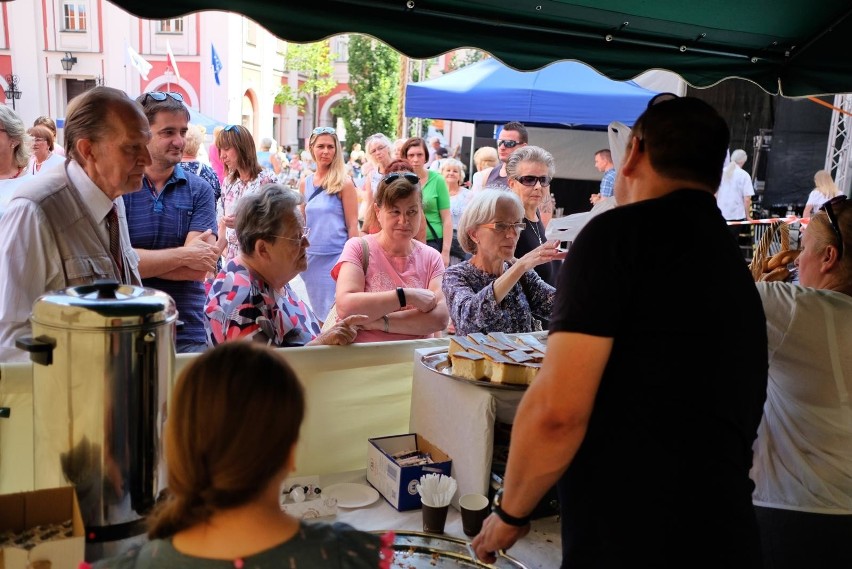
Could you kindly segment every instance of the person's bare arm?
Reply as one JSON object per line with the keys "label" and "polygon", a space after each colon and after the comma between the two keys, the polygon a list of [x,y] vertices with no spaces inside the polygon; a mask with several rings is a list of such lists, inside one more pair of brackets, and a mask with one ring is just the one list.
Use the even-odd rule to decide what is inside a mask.
{"label": "person's bare arm", "polygon": [[[445,329],[449,320],[449,311],[442,290],[442,275],[431,280],[428,290],[434,294],[435,303],[433,308],[426,312],[419,310],[404,310],[393,312],[387,315],[389,323],[388,331],[392,333],[415,335],[421,335],[430,334]],[[374,322],[366,325],[366,329],[383,330],[383,327],[378,326],[379,322]],[[404,289],[407,291],[412,289]]]}
{"label": "person's bare arm", "polygon": [[[576,333],[556,332],[549,336],[546,356],[541,370],[520,403],[514,423],[501,507],[507,514],[517,517],[525,517],[531,512],[547,490],[555,484],[568,467],[584,439],[601,378],[612,348],[613,339]],[[477,557],[487,563],[495,561],[494,552],[509,547],[529,531],[529,527],[519,528],[506,524],[495,515],[491,515],[486,521],[481,532],[473,542]]]}
{"label": "person's bare arm", "polygon": [[347,179],[341,191],[341,198],[344,214],[344,219],[349,238],[360,236],[360,231],[358,221],[358,210],[357,191],[352,181]]}
{"label": "person's bare arm", "polygon": [[746,219],[750,220],[752,219],[751,206],[751,196],[744,196],[743,201],[745,211]]}
{"label": "person's bare arm", "polygon": [[451,249],[453,231],[451,214],[450,209],[443,209],[439,211],[441,217],[442,229],[442,248],[441,255],[445,267],[449,266],[450,249]]}

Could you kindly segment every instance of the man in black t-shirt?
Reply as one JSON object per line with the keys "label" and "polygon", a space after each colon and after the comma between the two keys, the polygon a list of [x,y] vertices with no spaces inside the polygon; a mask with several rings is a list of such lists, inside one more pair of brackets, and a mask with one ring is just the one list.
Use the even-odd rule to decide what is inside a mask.
{"label": "man in black t-shirt", "polygon": [[710,106],[696,99],[682,97],[651,106],[635,124],[616,183],[618,207],[591,220],[576,239],[560,273],[546,357],[541,371],[521,402],[514,424],[504,490],[473,547],[487,562],[496,550],[510,546],[528,531],[528,516],[548,488],[559,482],[564,567],[761,567],[759,541],[751,500],[751,448],[762,413],[766,387],[767,349],[765,321],[758,293],[714,200],[728,141],[727,124]]}

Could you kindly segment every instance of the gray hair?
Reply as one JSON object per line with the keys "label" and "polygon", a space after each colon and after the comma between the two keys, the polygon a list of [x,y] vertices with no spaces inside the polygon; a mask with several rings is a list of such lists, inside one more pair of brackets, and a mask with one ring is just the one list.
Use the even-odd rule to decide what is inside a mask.
{"label": "gray hair", "polygon": [[31,143],[31,138],[28,134],[25,125],[16,111],[4,105],[0,105],[0,126],[5,129],[8,137],[12,140],[18,142],[14,154],[14,161],[17,168],[22,168],[27,166],[30,155]]}
{"label": "gray hair", "polygon": [[457,159],[453,158],[447,158],[442,160],[440,167],[441,174],[448,167],[454,167],[458,169],[461,175],[461,178],[464,179],[466,169],[463,163]]}
{"label": "gray hair", "polygon": [[493,219],[496,213],[498,202],[503,201],[511,202],[515,206],[519,219],[524,217],[524,207],[519,197],[513,192],[502,189],[485,189],[476,193],[464,210],[457,229],[457,237],[463,249],[467,252],[473,254],[477,253],[477,245],[469,235],[469,231]]}
{"label": "gray hair", "polygon": [[272,146],[273,142],[273,139],[269,137],[263,137],[260,142],[260,146],[261,150],[270,150]]}
{"label": "gray hair", "polygon": [[385,135],[381,133],[377,133],[372,135],[367,138],[365,142],[364,149],[369,155],[370,151],[370,145],[374,142],[378,142],[388,147],[389,151],[391,149],[392,143],[389,138]]}
{"label": "gray hair", "polygon": [[553,177],[555,173],[555,163],[552,155],[541,147],[529,145],[516,150],[511,154],[506,166],[508,178],[516,177],[518,168],[521,163],[528,162],[544,164],[548,167],[548,176]]}
{"label": "gray hair", "polygon": [[284,234],[287,226],[291,223],[297,222],[300,217],[297,207],[303,202],[301,194],[279,184],[267,184],[258,192],[245,195],[239,199],[236,213],[235,226],[242,255],[252,256],[257,240],[272,241],[274,236]]}
{"label": "gray hair", "polygon": [[98,86],[83,93],[73,98],[66,110],[66,119],[64,127],[66,157],[82,164],[84,161],[77,151],[76,146],[77,141],[85,139],[95,142],[103,141],[111,136],[115,122],[121,119],[113,115],[120,112],[120,107],[132,110],[147,125],[148,121],[141,106],[128,96],[124,91],[106,86]]}

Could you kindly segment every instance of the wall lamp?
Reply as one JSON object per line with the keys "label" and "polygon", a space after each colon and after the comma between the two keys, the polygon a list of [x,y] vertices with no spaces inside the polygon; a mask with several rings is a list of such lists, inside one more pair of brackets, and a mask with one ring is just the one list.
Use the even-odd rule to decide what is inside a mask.
{"label": "wall lamp", "polygon": [[60,61],[63,69],[68,73],[77,62],[77,57],[73,56],[70,52],[65,52],[65,56]]}

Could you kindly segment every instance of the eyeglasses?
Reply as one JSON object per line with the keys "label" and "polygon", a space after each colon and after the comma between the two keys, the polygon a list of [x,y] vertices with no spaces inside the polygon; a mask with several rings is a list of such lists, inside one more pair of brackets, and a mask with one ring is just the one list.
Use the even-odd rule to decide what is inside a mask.
{"label": "eyeglasses", "polygon": [[838,240],[838,258],[841,258],[843,254],[843,238],[840,229],[837,216],[834,210],[834,206],[845,201],[848,196],[841,194],[839,194],[822,205],[820,209],[825,211],[829,220],[830,224],[837,236]]}
{"label": "eyeglasses", "polygon": [[515,223],[493,222],[495,223],[491,223],[481,224],[481,227],[489,228],[494,230],[499,233],[507,233],[511,229],[518,233],[522,232],[526,227],[526,223],[523,222]]}
{"label": "eyeglasses", "polygon": [[184,99],[180,93],[174,92],[169,92],[154,91],[145,93],[146,97],[143,100],[143,105],[149,97],[154,100],[158,102],[164,101],[169,97],[178,102],[184,102]]}
{"label": "eyeglasses", "polygon": [[45,138],[37,137],[33,137],[32,139],[33,143],[40,142],[46,142],[46,140]]}
{"label": "eyeglasses", "polygon": [[370,150],[370,154],[376,154],[389,148],[385,145],[381,145],[379,146],[375,146]]}
{"label": "eyeglasses", "polygon": [[300,242],[308,238],[310,231],[310,227],[305,227],[299,238],[295,238],[279,235],[271,235],[271,236],[287,240]]}
{"label": "eyeglasses", "polygon": [[521,142],[510,140],[498,140],[497,143],[497,147],[504,146],[507,148],[513,148],[518,145],[522,143]]}
{"label": "eyeglasses", "polygon": [[318,127],[313,129],[312,135],[319,135],[326,134],[335,135],[336,133],[335,129],[331,127]]}
{"label": "eyeglasses", "polygon": [[229,132],[240,129],[239,128],[239,125],[230,124],[230,125],[225,126],[223,129],[224,131]]}
{"label": "eyeglasses", "polygon": [[517,176],[513,178],[524,186],[534,188],[538,182],[542,187],[549,187],[552,177],[548,176],[537,176],[528,175],[524,176]]}
{"label": "eyeglasses", "polygon": [[409,172],[401,171],[389,173],[385,176],[382,181],[386,183],[390,183],[397,179],[401,177],[412,184],[419,184],[419,178],[416,174]]}

